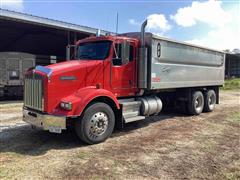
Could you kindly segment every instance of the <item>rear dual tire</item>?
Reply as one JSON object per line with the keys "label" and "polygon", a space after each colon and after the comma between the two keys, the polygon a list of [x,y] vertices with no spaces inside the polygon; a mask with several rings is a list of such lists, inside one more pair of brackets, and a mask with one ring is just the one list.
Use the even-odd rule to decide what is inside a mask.
{"label": "rear dual tire", "polygon": [[214,110],[216,102],[216,94],[214,90],[208,90],[204,96],[204,102],[205,100],[204,107],[204,112],[212,112]]}
{"label": "rear dual tire", "polygon": [[188,102],[188,110],[189,114],[194,115],[198,115],[202,113],[204,105],[204,97],[201,91],[194,91],[191,95],[191,97]]}
{"label": "rear dual tire", "polygon": [[189,99],[187,108],[190,115],[198,115],[202,113],[203,111],[205,112],[209,112],[213,111],[216,103],[216,94],[214,90],[207,90],[207,92],[203,95],[204,94],[200,91],[193,91],[191,95],[191,98]]}

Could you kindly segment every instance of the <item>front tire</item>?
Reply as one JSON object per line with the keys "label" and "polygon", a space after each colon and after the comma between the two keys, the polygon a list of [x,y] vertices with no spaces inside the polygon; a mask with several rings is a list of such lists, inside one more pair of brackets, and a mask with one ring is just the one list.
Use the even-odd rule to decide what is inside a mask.
{"label": "front tire", "polygon": [[194,115],[198,115],[202,113],[204,105],[204,99],[203,95],[201,91],[194,91],[191,95],[191,99],[188,100],[188,110],[189,114]]}
{"label": "front tire", "polygon": [[207,93],[206,93],[204,98],[205,98],[204,108],[204,112],[212,112],[214,110],[216,102],[216,94],[214,90],[208,90]]}
{"label": "front tire", "polygon": [[108,105],[104,103],[95,103],[91,105],[84,111],[84,112],[81,119],[78,120],[75,125],[75,130],[79,138],[84,142],[88,144],[96,144],[104,141],[112,134],[115,124],[115,116],[113,111],[111,107]]}

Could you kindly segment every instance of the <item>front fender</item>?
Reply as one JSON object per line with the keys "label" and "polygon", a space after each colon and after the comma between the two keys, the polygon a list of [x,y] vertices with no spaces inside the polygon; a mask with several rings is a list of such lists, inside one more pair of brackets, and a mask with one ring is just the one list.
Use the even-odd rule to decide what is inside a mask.
{"label": "front fender", "polygon": [[118,109],[120,109],[120,106],[117,99],[116,98],[113,93],[107,90],[103,89],[98,89],[94,86],[90,86],[90,87],[83,88],[78,90],[78,91],[73,94],[62,99],[62,101],[67,102],[71,102],[72,104],[72,110],[70,111],[65,111],[67,116],[80,116],[87,105],[94,99],[98,97],[107,97],[111,99],[115,104]]}

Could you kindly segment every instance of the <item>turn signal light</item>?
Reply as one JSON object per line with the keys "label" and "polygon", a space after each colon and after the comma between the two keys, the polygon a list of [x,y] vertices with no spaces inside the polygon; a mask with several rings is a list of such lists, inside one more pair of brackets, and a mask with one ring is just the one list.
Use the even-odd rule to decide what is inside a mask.
{"label": "turn signal light", "polygon": [[96,89],[98,89],[102,88],[102,87],[101,83],[97,83],[96,85]]}
{"label": "turn signal light", "polygon": [[70,102],[61,102],[60,105],[60,107],[66,110],[71,110],[72,108],[72,103]]}

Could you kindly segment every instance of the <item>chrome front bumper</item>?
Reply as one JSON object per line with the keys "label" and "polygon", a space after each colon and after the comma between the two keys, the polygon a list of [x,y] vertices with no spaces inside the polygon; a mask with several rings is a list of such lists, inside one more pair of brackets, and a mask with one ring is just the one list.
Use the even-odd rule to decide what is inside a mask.
{"label": "chrome front bumper", "polygon": [[39,113],[31,110],[25,109],[23,107],[23,121],[24,121],[36,127],[40,128],[44,130],[47,130],[54,133],[61,133],[62,131],[62,130],[66,129],[66,117],[62,116],[56,116],[44,114]]}

